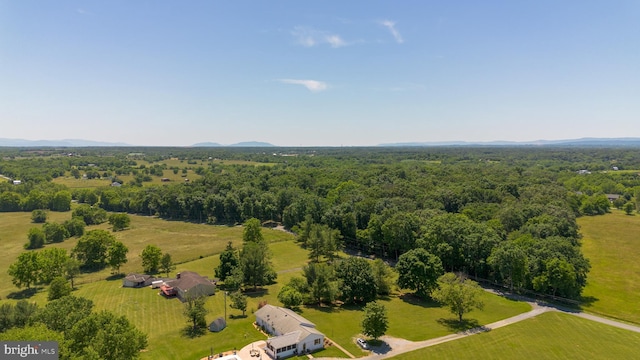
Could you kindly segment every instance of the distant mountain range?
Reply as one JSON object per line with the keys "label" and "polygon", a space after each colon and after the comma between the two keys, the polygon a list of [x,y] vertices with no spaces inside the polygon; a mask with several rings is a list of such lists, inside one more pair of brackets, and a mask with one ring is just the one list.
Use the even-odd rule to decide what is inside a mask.
{"label": "distant mountain range", "polygon": [[640,145],[640,138],[582,138],[580,139],[552,140],[542,140],[518,142],[510,141],[469,142],[461,141],[435,142],[421,142],[399,143],[390,143],[377,145],[383,147],[421,147],[444,146],[604,146],[608,147],[631,146],[635,147]]}
{"label": "distant mountain range", "polygon": [[[630,137],[625,138],[589,138],[558,140],[542,140],[518,142],[512,141],[499,141],[477,142],[458,141],[426,142],[388,143],[376,145],[380,147],[435,147],[452,146],[456,147],[473,146],[568,146],[621,147],[640,147],[640,138]],[[77,139],[49,140],[33,140],[0,138],[0,147],[140,147],[140,145],[135,145],[119,142],[105,142]],[[249,141],[226,145],[214,142],[203,142],[194,144],[189,147],[275,147],[277,146],[266,142]]]}
{"label": "distant mountain range", "polygon": [[212,142],[206,142],[198,143],[191,146],[193,147],[226,147],[224,146],[233,147],[275,147],[275,145],[269,143],[263,142],[249,141],[251,142],[243,142],[227,145],[223,145],[218,143]]}

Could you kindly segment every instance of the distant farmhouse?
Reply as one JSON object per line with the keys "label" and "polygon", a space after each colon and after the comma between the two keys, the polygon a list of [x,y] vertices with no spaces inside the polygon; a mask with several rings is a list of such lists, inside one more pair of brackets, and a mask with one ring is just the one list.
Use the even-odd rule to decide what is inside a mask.
{"label": "distant farmhouse", "polygon": [[178,273],[176,279],[169,280],[165,280],[164,285],[160,286],[162,294],[169,297],[171,296],[175,296],[182,301],[186,301],[189,297],[193,298],[201,296],[209,296],[215,294],[216,283],[194,272],[188,271],[183,271],[185,272]]}
{"label": "distant farmhouse", "polygon": [[190,297],[209,296],[215,294],[216,283],[205,277],[201,276],[197,273],[189,271],[178,273],[176,279],[156,278],[150,275],[142,274],[130,274],[123,278],[123,287],[127,287],[136,288],[150,286],[153,288],[160,288],[161,294],[168,297],[176,297],[184,302]]}
{"label": "distant farmhouse", "polygon": [[256,320],[256,324],[268,333],[274,335],[266,341],[265,352],[274,359],[282,358],[299,354],[307,353],[324,348],[324,334],[318,331],[313,323],[289,309],[273,306],[267,304],[255,312]]}
{"label": "distant farmhouse", "polygon": [[141,274],[137,274],[133,273],[126,276],[123,280],[123,287],[142,287],[151,285],[155,279],[151,275]]}

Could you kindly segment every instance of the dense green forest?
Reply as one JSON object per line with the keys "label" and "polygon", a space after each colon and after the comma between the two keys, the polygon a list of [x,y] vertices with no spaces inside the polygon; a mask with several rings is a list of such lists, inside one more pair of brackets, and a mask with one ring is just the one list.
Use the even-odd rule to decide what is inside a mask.
{"label": "dense green forest", "polygon": [[[0,183],[0,211],[69,210],[71,200],[112,211],[158,216],[167,219],[214,224],[239,224],[253,217],[265,222],[275,222],[295,231],[312,224],[321,224],[339,232],[339,246],[394,260],[411,249],[423,248],[440,258],[444,269],[498,281],[517,289],[528,289],[561,297],[578,298],[586,282],[590,263],[582,256],[576,216],[605,214],[613,206],[634,211],[640,196],[640,159],[636,148],[454,147],[448,148],[104,148],[31,149],[9,148],[1,150],[0,173],[9,179]],[[72,189],[50,181],[59,177],[108,179],[124,186]],[[168,170],[176,173],[187,166],[200,177],[188,182],[148,183]],[[132,176],[133,180],[121,181],[122,176]]]}

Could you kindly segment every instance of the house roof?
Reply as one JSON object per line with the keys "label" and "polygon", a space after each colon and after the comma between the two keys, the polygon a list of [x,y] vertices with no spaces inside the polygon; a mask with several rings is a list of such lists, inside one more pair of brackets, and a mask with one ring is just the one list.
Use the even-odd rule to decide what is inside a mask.
{"label": "house roof", "polygon": [[300,330],[293,332],[289,333],[269,339],[268,341],[273,348],[276,349],[282,348],[290,345],[294,345],[298,343],[298,340],[301,334]]}
{"label": "house roof", "polygon": [[151,278],[153,276],[144,274],[137,274],[133,273],[126,276],[125,279],[126,280],[134,282],[144,282]]}
{"label": "house roof", "polygon": [[286,308],[278,307],[267,304],[258,310],[255,315],[268,322],[273,328],[277,332],[283,335],[272,338],[269,340],[273,347],[278,348],[296,343],[312,334],[324,335],[315,328],[315,324],[291,310]]}
{"label": "house roof", "polygon": [[185,271],[180,273],[180,278],[170,281],[171,286],[185,292],[194,287],[200,284],[209,285],[207,286],[214,285],[212,281],[207,278],[202,276],[197,273],[189,271]]}

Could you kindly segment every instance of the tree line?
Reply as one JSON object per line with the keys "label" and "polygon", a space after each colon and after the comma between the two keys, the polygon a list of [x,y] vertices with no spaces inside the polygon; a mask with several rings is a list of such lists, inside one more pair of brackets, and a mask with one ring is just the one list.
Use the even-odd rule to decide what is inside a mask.
{"label": "tree line", "polygon": [[[614,163],[618,169],[630,169],[640,165],[630,149],[591,149],[584,151],[571,148],[524,149],[520,148],[358,148],[344,149],[144,149],[145,153],[157,160],[171,157],[200,165],[201,178],[186,184],[171,184],[140,186],[129,184],[116,188],[82,189],[71,191],[72,198],[91,209],[159,216],[163,218],[214,224],[239,224],[255,217],[260,222],[277,222],[309,238],[302,242],[318,257],[344,247],[398,261],[401,255],[421,247],[441,259],[445,271],[460,272],[504,282],[508,286],[576,297],[584,285],[589,266],[581,254],[575,217],[607,213],[611,205],[604,194],[614,190],[629,202],[636,202],[640,181],[636,175],[609,171]],[[517,262],[526,264],[524,269],[512,271],[503,265],[504,252],[521,254]],[[223,157],[255,161],[266,165],[227,165],[207,160]],[[125,166],[135,167],[120,150],[95,150],[109,152]],[[560,286],[554,277],[559,268],[572,283]],[[94,152],[92,160],[100,171],[108,168]],[[585,169],[593,173],[587,176],[577,172]]]}

